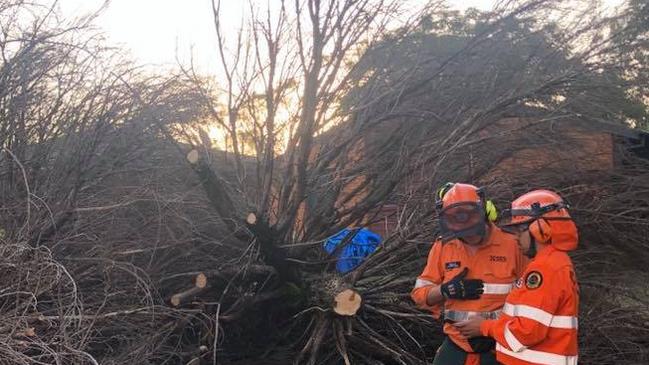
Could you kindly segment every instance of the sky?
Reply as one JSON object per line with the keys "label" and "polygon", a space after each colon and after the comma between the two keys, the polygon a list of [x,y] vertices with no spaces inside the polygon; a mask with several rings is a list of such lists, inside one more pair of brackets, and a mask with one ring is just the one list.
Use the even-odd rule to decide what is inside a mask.
{"label": "sky", "polygon": [[[176,64],[176,57],[187,64],[191,56],[201,72],[215,73],[217,57],[211,5],[211,0],[110,0],[107,8],[95,22],[106,34],[110,42],[126,49],[137,63],[163,66]],[[228,29],[232,36],[239,24],[242,12],[247,3],[247,0],[222,0],[222,11],[226,16],[223,22],[224,34],[228,37]],[[106,0],[58,0],[62,14],[66,17],[77,17],[100,8]],[[494,0],[449,0],[448,4],[459,9],[474,7],[485,10],[489,9],[493,6]],[[611,5],[619,4],[622,0],[605,0],[604,2]],[[278,0],[259,0],[263,3],[271,3]]]}
{"label": "sky", "polygon": [[[178,60],[186,65],[192,59],[198,72],[202,74],[220,75],[216,39],[213,20],[211,0],[110,0],[107,7],[98,18],[95,23],[108,38],[109,44],[118,46],[126,51],[135,64],[166,68],[175,68]],[[226,39],[236,37],[243,13],[247,6],[249,0],[222,0],[223,28]],[[62,15],[66,18],[80,17],[100,9],[107,0],[57,0]],[[497,0],[447,0],[451,7],[462,10],[472,7],[484,10],[490,10]],[[211,126],[208,134],[216,141],[223,141],[223,132],[215,126]],[[602,0],[609,6],[619,5],[623,0]],[[280,0],[255,0],[262,4],[278,4]],[[426,0],[407,0],[417,4],[425,4]]]}

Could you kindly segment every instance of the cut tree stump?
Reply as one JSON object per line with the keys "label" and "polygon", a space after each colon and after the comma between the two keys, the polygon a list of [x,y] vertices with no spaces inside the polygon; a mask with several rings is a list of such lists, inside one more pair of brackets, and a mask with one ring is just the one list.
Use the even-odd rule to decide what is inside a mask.
{"label": "cut tree stump", "polygon": [[360,308],[362,302],[362,298],[359,293],[351,289],[346,289],[334,296],[334,304],[333,308],[334,312],[342,316],[352,316],[356,314]]}

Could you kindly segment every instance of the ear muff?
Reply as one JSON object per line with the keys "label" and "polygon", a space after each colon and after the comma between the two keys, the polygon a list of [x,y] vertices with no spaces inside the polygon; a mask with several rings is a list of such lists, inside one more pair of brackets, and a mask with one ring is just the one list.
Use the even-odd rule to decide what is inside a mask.
{"label": "ear muff", "polygon": [[490,200],[486,200],[485,207],[485,215],[488,221],[490,222],[494,222],[497,220],[498,216],[498,212],[496,207],[494,203]]}
{"label": "ear muff", "polygon": [[451,182],[448,182],[443,185],[437,189],[436,194],[436,200],[435,202],[437,210],[441,210],[443,206],[443,198],[444,196],[455,184]]}
{"label": "ear muff", "polygon": [[551,241],[552,235],[551,227],[549,223],[544,219],[541,218],[534,221],[529,227],[529,231],[533,238],[539,243],[543,244],[547,244]]}
{"label": "ear muff", "polygon": [[[485,200],[484,195],[484,191],[482,188],[478,190],[478,194],[483,201],[485,201],[484,208],[485,206],[485,215],[486,219],[490,222],[495,222],[498,217],[498,211],[494,203],[490,200]],[[455,184],[450,182],[449,181],[436,190],[436,209],[441,210],[443,206],[443,199],[445,195]]]}
{"label": "ear muff", "polygon": [[478,195],[483,203],[484,205],[485,213],[485,217],[488,222],[494,222],[496,221],[498,217],[498,213],[497,209],[495,205],[491,200],[487,200],[485,197],[485,192],[484,188],[480,188],[478,191]]}

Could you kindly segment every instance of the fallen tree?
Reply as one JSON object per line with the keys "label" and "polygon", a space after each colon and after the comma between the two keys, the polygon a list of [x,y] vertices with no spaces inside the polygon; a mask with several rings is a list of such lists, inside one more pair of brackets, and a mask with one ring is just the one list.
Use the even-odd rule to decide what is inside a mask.
{"label": "fallen tree", "polygon": [[[211,288],[204,301],[219,301],[221,312],[237,313],[237,325],[244,333],[223,341],[224,355],[241,356],[237,345],[246,335],[256,342],[262,314],[281,326],[266,327],[278,338],[263,351],[245,353],[250,357],[286,356],[276,362],[314,363],[361,362],[416,364],[430,357],[440,336],[421,335],[440,327],[425,314],[414,309],[407,296],[435,233],[431,198],[434,187],[445,181],[476,181],[488,186],[495,200],[504,202],[534,186],[546,186],[564,191],[581,184],[599,190],[601,176],[585,181],[569,180],[558,167],[533,174],[515,173],[508,179],[492,176],[495,167],[529,147],[528,141],[562,151],[567,166],[575,166],[579,144],[563,146],[569,134],[548,132],[560,123],[578,126],[591,121],[593,130],[602,130],[601,118],[645,118],[630,112],[639,101],[619,93],[625,81],[615,70],[619,64],[602,62],[601,54],[617,54],[624,29],[603,37],[600,31],[609,20],[549,0],[506,4],[495,13],[453,13],[432,5],[395,32],[370,32],[369,23],[349,22],[355,11],[378,15],[388,12],[377,9],[396,5],[388,2],[335,2],[325,5],[314,0],[282,9],[276,23],[262,21],[261,9],[251,9],[253,27],[243,30],[230,49],[220,29],[220,5],[216,0],[213,7],[222,68],[228,76],[224,89],[202,88],[207,104],[214,108],[212,115],[227,135],[226,147],[231,150],[235,180],[226,180],[205,149],[205,138],[196,140],[190,158],[214,209],[239,238],[253,243],[248,262],[261,262],[276,269],[260,288],[258,278],[237,275]],[[372,256],[350,274],[338,274],[319,246],[323,238],[347,226],[366,225],[387,201],[399,205],[398,225]],[[349,68],[337,66],[353,58],[358,32],[366,31],[371,41]],[[249,49],[256,53],[255,61],[230,60],[224,55]],[[247,169],[242,162],[247,147],[256,160]],[[341,309],[338,303],[346,296],[356,298],[349,309]],[[589,19],[590,21],[560,25],[551,19]],[[287,123],[276,117],[282,107],[292,116]],[[222,99],[227,118],[221,119],[216,109]],[[640,345],[643,340],[624,336],[622,342]],[[584,350],[585,362],[602,354]],[[249,91],[262,84],[265,91],[261,97]],[[204,87],[191,69],[184,72]],[[306,25],[316,33],[304,39]],[[631,171],[618,170],[624,181]],[[281,136],[286,145],[276,153]],[[593,100],[601,100],[596,109],[590,106]],[[584,220],[577,204],[577,220]],[[632,359],[645,359],[644,351]],[[284,136],[278,126],[290,131]],[[628,356],[616,350],[614,356]]]}
{"label": "fallen tree", "polygon": [[[5,54],[2,65],[2,133],[3,259],[3,307],[3,355],[17,363],[186,364],[287,363],[328,364],[349,363],[417,364],[429,361],[441,339],[440,324],[412,305],[408,294],[436,235],[431,197],[436,186],[446,181],[472,181],[482,184],[501,207],[518,194],[538,185],[557,189],[570,200],[584,239],[575,257],[582,285],[581,358],[584,363],[644,363],[647,359],[645,283],[648,167],[644,158],[621,152],[618,163],[592,172],[575,168],[582,164],[577,142],[558,129],[559,124],[588,126],[580,131],[603,131],[602,119],[616,123],[636,117],[637,101],[624,93],[626,80],[611,73],[621,66],[606,60],[621,48],[614,37],[597,38],[607,21],[585,11],[577,24],[552,24],[553,16],[571,14],[551,0],[511,3],[490,14],[448,12],[433,3],[398,29],[390,29],[390,14],[397,14],[399,1],[333,1],[326,4],[315,0],[284,7],[278,17],[253,6],[251,26],[229,49],[219,25],[220,7],[216,1],[213,8],[226,78],[216,85],[185,68],[182,75],[162,78],[140,74],[123,63],[98,66],[93,55],[66,38],[69,43],[13,34],[4,43],[22,42],[18,52]],[[384,219],[380,209],[387,203],[397,206],[393,225],[376,251],[354,270],[343,274],[335,269],[336,257],[323,252],[322,240],[341,229]],[[532,146],[561,152],[562,168],[516,169],[516,173],[494,174],[495,169]],[[202,128],[204,119],[221,126],[228,137],[218,151]],[[28,4],[14,1],[0,6],[3,11]],[[101,71],[92,82],[84,77],[90,70]],[[587,48],[565,50],[575,42]],[[617,103],[599,102],[605,94]]]}

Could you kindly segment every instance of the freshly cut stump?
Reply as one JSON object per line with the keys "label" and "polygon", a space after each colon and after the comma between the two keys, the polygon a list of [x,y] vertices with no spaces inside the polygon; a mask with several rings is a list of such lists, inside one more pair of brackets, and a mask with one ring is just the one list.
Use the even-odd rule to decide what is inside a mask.
{"label": "freshly cut stump", "polygon": [[251,212],[251,213],[248,214],[246,218],[246,222],[250,225],[252,225],[256,224],[257,220],[256,214]]}
{"label": "freshly cut stump", "polygon": [[333,305],[334,312],[342,316],[351,316],[355,315],[360,308],[362,302],[362,298],[359,293],[351,289],[346,289],[334,296],[334,307]]}
{"label": "freshly cut stump", "polygon": [[200,273],[196,275],[195,280],[195,287],[200,288],[206,288],[207,286],[208,281],[207,277],[204,273]]}
{"label": "freshly cut stump", "polygon": [[186,157],[189,163],[190,162],[191,164],[195,164],[198,162],[199,158],[199,154],[197,150],[196,149],[192,149],[187,155]]}

